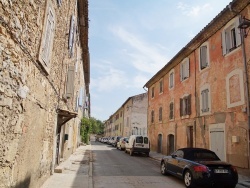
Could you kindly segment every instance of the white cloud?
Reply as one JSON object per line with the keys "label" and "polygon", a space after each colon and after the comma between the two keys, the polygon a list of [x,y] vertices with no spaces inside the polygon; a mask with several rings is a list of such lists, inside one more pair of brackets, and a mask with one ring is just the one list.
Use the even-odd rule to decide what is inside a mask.
{"label": "white cloud", "polygon": [[160,53],[160,49],[162,51],[164,49],[160,48],[158,44],[153,45],[147,43],[141,39],[140,38],[140,37],[128,32],[124,28],[120,27],[113,27],[111,29],[114,34],[119,37],[122,41],[128,45],[128,47],[122,51],[132,59],[130,61],[136,69],[140,71],[149,73],[153,74],[154,73],[163,67],[167,62],[167,58],[165,55],[161,55],[164,53]]}
{"label": "white cloud", "polygon": [[179,2],[177,6],[177,9],[182,10],[182,13],[185,15],[192,17],[196,17],[203,13],[208,11],[212,9],[212,6],[211,5],[207,3],[203,5],[200,5],[190,6],[184,3],[180,2]]}
{"label": "white cloud", "polygon": [[111,62],[105,61],[102,60],[101,63],[93,65],[93,68],[98,68],[98,71],[99,73],[97,78],[92,77],[91,82],[91,86],[100,92],[103,91],[110,91],[114,89],[117,89],[117,87],[121,87],[121,86],[126,84],[127,82],[127,80],[125,72],[121,70],[114,68],[114,67]]}

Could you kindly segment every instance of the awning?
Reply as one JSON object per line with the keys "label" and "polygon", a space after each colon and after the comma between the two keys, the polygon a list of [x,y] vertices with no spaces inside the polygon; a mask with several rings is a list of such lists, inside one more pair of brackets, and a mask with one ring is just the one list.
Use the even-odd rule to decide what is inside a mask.
{"label": "awning", "polygon": [[74,112],[71,112],[67,110],[57,109],[56,111],[58,114],[58,120],[57,125],[60,127],[70,120],[71,119],[77,117],[78,114]]}

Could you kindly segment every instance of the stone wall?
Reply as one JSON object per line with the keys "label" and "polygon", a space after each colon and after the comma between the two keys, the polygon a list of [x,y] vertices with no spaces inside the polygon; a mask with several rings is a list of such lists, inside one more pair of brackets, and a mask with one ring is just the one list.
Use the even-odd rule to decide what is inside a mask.
{"label": "stone wall", "polygon": [[[79,88],[85,85],[83,77],[83,61],[77,59],[76,49],[71,57],[69,56],[68,43],[70,20],[72,13],[77,17],[77,5],[76,1],[64,0],[60,6],[56,1],[25,0],[15,1],[10,1],[4,0],[0,2],[0,125],[0,187],[10,187],[14,186],[27,187],[39,187],[53,171],[55,160],[55,135],[58,119],[56,109],[61,108],[69,111],[73,111],[82,116],[82,110],[80,107],[76,112],[76,99],[79,94]],[[38,57],[44,24],[45,11],[48,1],[52,4],[56,15],[55,32],[54,36],[50,70],[48,75],[38,61]],[[66,101],[63,97],[65,93],[68,67],[70,65],[74,65],[78,61],[79,72],[75,75],[75,95]],[[67,149],[62,155],[65,159],[76,147],[76,140],[80,117],[77,121],[70,120],[65,126],[67,131],[69,126],[73,126],[72,147],[63,146]],[[78,33],[75,38],[76,40],[74,46],[80,48],[80,58],[82,54]]]}

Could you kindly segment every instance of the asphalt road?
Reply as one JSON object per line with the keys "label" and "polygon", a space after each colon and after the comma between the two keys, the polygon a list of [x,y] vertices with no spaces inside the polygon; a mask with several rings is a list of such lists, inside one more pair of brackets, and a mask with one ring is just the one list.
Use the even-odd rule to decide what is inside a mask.
{"label": "asphalt road", "polygon": [[118,150],[111,146],[97,142],[92,142],[93,166],[93,180],[94,188],[185,188],[184,183],[180,180],[172,176],[165,176],[161,175],[160,170],[160,166],[159,162],[152,159],[143,155],[137,155],[131,156],[123,151]]}

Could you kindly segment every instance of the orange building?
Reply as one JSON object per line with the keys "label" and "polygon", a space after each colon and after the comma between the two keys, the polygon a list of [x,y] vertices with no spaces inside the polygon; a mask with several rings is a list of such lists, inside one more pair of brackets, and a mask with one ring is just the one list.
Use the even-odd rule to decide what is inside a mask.
{"label": "orange building", "polygon": [[250,45],[249,36],[244,32],[249,29],[242,29],[243,23],[247,23],[246,28],[250,23],[246,18],[250,18],[250,10],[249,1],[243,0],[234,0],[185,46],[159,71],[143,86],[148,88],[148,132],[151,142],[151,150],[165,154],[169,154],[175,150],[182,147],[196,147],[207,148],[215,151],[222,160],[227,161],[238,167],[249,168],[249,84],[248,76],[249,78]]}

